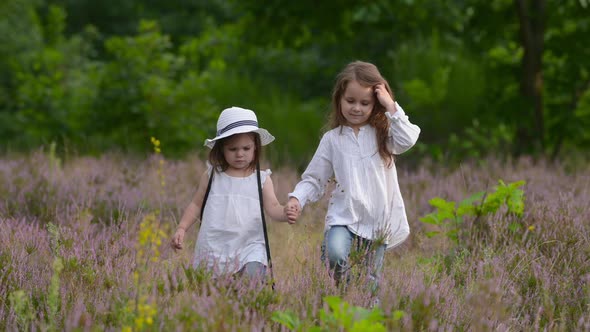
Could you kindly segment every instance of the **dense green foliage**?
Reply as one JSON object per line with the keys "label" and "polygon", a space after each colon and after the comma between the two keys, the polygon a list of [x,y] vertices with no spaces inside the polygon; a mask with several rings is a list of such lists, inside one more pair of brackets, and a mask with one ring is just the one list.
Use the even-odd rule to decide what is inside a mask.
{"label": "dense green foliage", "polygon": [[489,154],[536,153],[558,156],[560,151],[583,148],[589,144],[590,104],[590,44],[584,42],[590,31],[590,3],[585,0],[563,2],[518,0],[475,1],[434,1],[417,0],[358,2],[276,1],[270,2],[233,1],[171,1],[4,0],[0,5],[0,132],[4,151],[28,149],[58,141],[58,147],[86,153],[110,150],[149,151],[149,136],[159,137],[176,156],[199,148],[203,139],[214,131],[216,116],[225,106],[240,105],[257,110],[261,123],[279,138],[270,151],[273,160],[306,162],[318,140],[328,111],[331,88],[335,75],[347,62],[360,59],[375,63],[393,86],[398,100],[423,131],[418,151],[436,157],[457,160]]}

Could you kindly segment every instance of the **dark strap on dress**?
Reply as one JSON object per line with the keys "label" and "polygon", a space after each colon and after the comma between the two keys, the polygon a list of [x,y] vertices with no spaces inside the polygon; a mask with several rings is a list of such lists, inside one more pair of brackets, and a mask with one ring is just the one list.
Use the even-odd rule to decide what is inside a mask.
{"label": "dark strap on dress", "polygon": [[209,195],[211,188],[213,177],[215,170],[216,169],[212,168],[207,187],[203,201],[201,208],[200,217],[200,221],[202,225],[203,216],[205,205]]}
{"label": "dark strap on dress", "polygon": [[256,168],[258,187],[260,207],[262,224],[265,243],[266,252],[268,261],[268,265],[270,273],[271,279],[271,286],[274,291],[275,285],[273,273],[272,263],[269,243],[265,218],[264,208],[263,204],[262,183],[261,184],[260,166],[257,162]]}

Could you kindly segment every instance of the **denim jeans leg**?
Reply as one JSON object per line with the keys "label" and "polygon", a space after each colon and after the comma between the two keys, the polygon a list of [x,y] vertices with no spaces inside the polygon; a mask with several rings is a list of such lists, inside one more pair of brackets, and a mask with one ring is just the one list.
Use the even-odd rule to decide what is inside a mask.
{"label": "denim jeans leg", "polygon": [[380,281],[382,269],[383,269],[384,255],[386,249],[386,245],[384,244],[378,247],[372,252],[371,252],[367,261],[368,274],[369,280],[369,289],[372,296],[376,296],[379,290]]}
{"label": "denim jeans leg", "polygon": [[322,261],[328,260],[330,266],[330,270],[333,271],[335,280],[338,286],[339,285],[343,276],[347,274],[348,263],[348,259],[352,245],[354,234],[350,232],[346,226],[332,226],[325,234],[322,246]]}

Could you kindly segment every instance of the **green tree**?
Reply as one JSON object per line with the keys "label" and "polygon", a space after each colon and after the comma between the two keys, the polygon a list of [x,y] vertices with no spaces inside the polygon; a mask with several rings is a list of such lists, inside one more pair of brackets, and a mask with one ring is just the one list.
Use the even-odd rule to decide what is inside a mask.
{"label": "green tree", "polygon": [[12,24],[14,16],[24,14],[30,27],[17,29],[18,34],[6,44],[0,53],[5,73],[0,101],[0,114],[3,120],[0,126],[0,137],[18,146],[34,147],[40,144],[63,138],[74,139],[78,133],[82,132],[81,121],[89,111],[88,107],[93,95],[93,78],[87,75],[93,64],[87,59],[92,50],[84,37],[76,36],[67,39],[63,37],[66,15],[64,10],[57,6],[49,6],[43,16],[39,15],[40,2],[11,0],[5,5],[9,9],[1,21],[0,26]]}
{"label": "green tree", "polygon": [[587,39],[590,27],[590,7],[587,1],[548,2],[544,1],[502,0],[487,2],[473,0],[466,3],[467,8],[473,13],[467,23],[468,33],[463,40],[474,50],[482,55],[482,62],[487,68],[489,81],[487,103],[495,108],[498,118],[517,125],[519,150],[525,152],[537,151],[557,156],[564,142],[581,147],[579,125],[588,122],[584,113],[576,112],[581,98],[589,87],[590,63],[586,60],[590,55],[590,45],[576,41]]}
{"label": "green tree", "polygon": [[88,127],[92,124],[93,143],[97,144],[104,137],[105,148],[111,148],[115,145],[124,148],[136,149],[148,145],[150,136],[162,137],[162,132],[176,129],[170,124],[178,114],[173,112],[175,104],[174,91],[177,86],[184,59],[175,55],[171,49],[172,45],[168,36],[161,34],[157,23],[150,21],[142,21],[137,36],[109,38],[105,43],[105,48],[111,59],[105,66],[100,78],[99,91],[94,107],[95,111],[89,120]]}

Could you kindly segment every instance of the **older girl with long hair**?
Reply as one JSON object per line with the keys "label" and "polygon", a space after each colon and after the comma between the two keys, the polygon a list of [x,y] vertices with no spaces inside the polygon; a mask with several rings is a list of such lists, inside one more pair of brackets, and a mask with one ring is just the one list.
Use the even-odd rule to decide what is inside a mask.
{"label": "older girl with long hair", "polygon": [[397,176],[394,155],[403,153],[415,145],[420,133],[420,128],[410,122],[405,112],[395,100],[392,90],[375,65],[366,62],[356,61],[348,64],[338,75],[332,94],[332,111],[329,124],[330,130],[324,134],[312,159],[289,198],[285,211],[299,211],[309,202],[319,200],[324,194],[328,182],[334,178],[336,184],[329,203],[325,223],[325,232],[322,247],[322,260],[327,261],[337,283],[349,279],[348,271],[358,262],[367,267],[372,294],[376,295],[385,250],[401,244],[409,235],[409,227]]}

